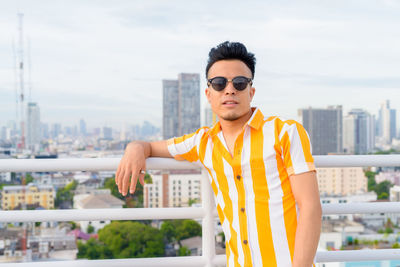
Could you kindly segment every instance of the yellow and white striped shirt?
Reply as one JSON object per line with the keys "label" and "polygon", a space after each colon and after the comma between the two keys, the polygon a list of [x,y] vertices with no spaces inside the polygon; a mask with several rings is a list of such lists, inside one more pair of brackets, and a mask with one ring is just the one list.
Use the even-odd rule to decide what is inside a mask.
{"label": "yellow and white striped shirt", "polygon": [[276,116],[265,118],[260,109],[255,109],[251,117],[236,140],[232,157],[229,152],[223,136],[219,122],[212,128],[204,127],[191,134],[168,140],[168,151],[177,159],[202,163],[209,173],[209,178],[215,198],[220,221],[224,231],[226,243],[227,266],[270,266],[287,267],[292,266],[297,222],[296,204],[290,185],[289,176],[315,170],[309,137],[302,125],[293,120],[285,120]]}

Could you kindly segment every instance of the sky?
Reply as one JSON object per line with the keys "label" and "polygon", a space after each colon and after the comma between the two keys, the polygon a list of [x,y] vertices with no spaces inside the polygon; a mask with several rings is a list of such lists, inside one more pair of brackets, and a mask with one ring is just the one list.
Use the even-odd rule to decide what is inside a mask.
{"label": "sky", "polygon": [[257,60],[254,84],[256,94],[253,100],[253,106],[260,107],[265,115],[279,115],[289,118],[298,119],[298,109],[310,107],[323,108],[329,105],[343,105],[344,113],[353,108],[363,108],[375,115],[384,99],[389,99],[393,108],[400,109],[400,0],[274,1],[156,1],[152,0],[140,1],[125,0],[107,1],[26,0],[24,1],[0,1],[0,126],[16,118],[15,75],[13,46],[18,40],[18,12],[24,13],[24,37],[25,65],[31,65],[30,71],[25,72],[25,98],[39,104],[42,122],[76,125],[82,117],[90,127],[110,126],[118,128],[125,124],[139,124],[146,120],[161,128],[162,121],[162,79],[175,79],[180,72],[200,73],[201,81],[202,109],[207,105],[204,95],[206,84],[204,72],[208,53],[211,48],[226,40],[243,42],[255,55]]}

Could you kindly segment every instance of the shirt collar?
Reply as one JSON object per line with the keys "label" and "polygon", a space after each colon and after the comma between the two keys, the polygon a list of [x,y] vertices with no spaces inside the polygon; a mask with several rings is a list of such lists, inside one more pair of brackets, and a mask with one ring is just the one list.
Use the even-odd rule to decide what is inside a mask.
{"label": "shirt collar", "polygon": [[[248,125],[253,128],[257,130],[259,130],[262,125],[264,119],[264,115],[262,113],[258,108],[254,107],[252,107],[252,109],[253,113],[251,117],[246,123],[244,126],[245,128],[247,124]],[[219,121],[210,129],[209,134],[212,137],[219,133],[221,130],[221,126]]]}
{"label": "shirt collar", "polygon": [[256,107],[252,107],[253,113],[251,117],[246,124],[247,124],[251,127],[257,130],[259,130],[262,125],[264,120],[264,116],[261,111],[257,108]]}

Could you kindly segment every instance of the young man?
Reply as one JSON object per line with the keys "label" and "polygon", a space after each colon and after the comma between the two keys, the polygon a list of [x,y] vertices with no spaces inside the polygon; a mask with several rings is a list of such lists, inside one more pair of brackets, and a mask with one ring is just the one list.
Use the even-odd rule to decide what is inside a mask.
{"label": "young man", "polygon": [[200,161],[209,173],[209,178],[215,197],[219,217],[225,234],[226,242],[227,265],[231,267],[238,266],[282,266],[308,267],[312,266],[319,238],[321,223],[321,209],[314,165],[308,136],[303,126],[292,120],[286,120],[279,117],[265,117],[259,109],[249,106],[256,90],[252,85],[255,69],[255,57],[240,43],[225,42],[210,50],[206,74],[209,83],[205,93],[213,111],[218,116],[219,122],[211,128],[204,127],[191,134],[165,141],[147,143],[137,141],[129,144],[121,161],[116,174],[116,182],[121,193],[126,196],[130,183],[130,192],[133,193],[138,179],[143,184],[146,157],[173,157],[193,162]]}

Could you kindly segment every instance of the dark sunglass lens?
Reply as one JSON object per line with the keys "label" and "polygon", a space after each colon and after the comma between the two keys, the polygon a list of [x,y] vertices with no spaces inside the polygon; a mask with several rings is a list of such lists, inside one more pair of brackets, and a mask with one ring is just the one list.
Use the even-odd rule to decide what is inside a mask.
{"label": "dark sunglass lens", "polygon": [[225,78],[221,77],[217,77],[212,80],[211,84],[214,89],[218,91],[222,91],[226,86],[227,80]]}
{"label": "dark sunglass lens", "polygon": [[237,77],[233,79],[233,85],[235,88],[236,89],[240,91],[244,90],[247,87],[248,81],[245,77]]}

